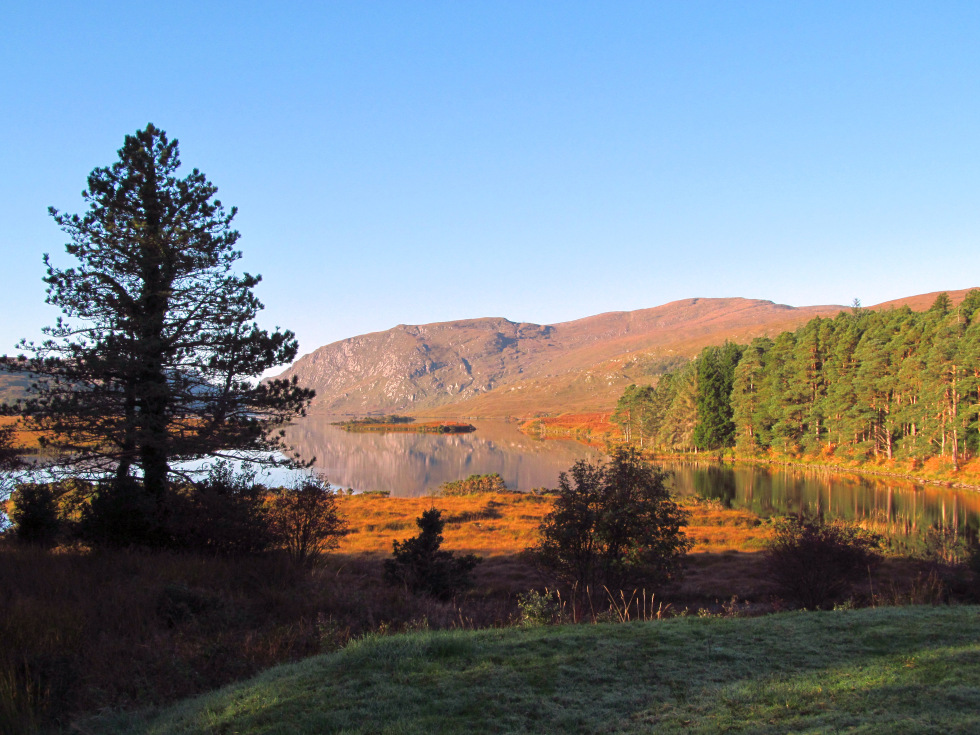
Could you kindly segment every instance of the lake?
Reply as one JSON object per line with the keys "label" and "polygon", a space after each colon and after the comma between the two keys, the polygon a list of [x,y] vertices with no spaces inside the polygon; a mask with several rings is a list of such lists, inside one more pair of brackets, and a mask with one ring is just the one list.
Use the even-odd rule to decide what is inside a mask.
{"label": "lake", "polygon": [[599,451],[573,441],[535,439],[518,432],[518,423],[503,421],[466,421],[477,427],[477,431],[465,434],[439,434],[404,432],[347,432],[332,424],[337,417],[308,416],[287,428],[286,441],[306,459],[316,457],[314,469],[325,476],[333,485],[363,491],[388,491],[394,496],[414,497],[433,493],[442,483],[465,478],[473,474],[499,473],[509,489],[525,491],[556,485],[559,472],[566,470],[579,459],[599,459],[603,455]]}
{"label": "lake", "polygon": [[[600,460],[601,452],[571,440],[539,440],[520,433],[516,422],[472,420],[478,431],[463,435],[407,433],[353,433],[332,425],[337,417],[309,416],[287,428],[287,441],[306,458],[316,457],[314,468],[334,485],[359,491],[389,491],[392,495],[409,497],[429,494],[445,482],[461,479],[473,474],[499,473],[510,489],[524,491],[557,485],[558,474],[580,459]],[[980,493],[912,483],[901,479],[763,465],[680,462],[665,462],[662,467],[672,472],[672,488],[681,496],[696,495],[766,516],[811,511],[870,525],[892,536],[917,536],[932,525],[945,524],[975,536],[980,522]]]}

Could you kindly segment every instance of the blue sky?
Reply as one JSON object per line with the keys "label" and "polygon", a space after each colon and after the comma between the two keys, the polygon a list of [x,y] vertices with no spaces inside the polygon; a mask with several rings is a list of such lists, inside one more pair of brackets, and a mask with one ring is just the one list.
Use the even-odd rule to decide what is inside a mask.
{"label": "blue sky", "polygon": [[0,60],[0,279],[0,352],[12,351],[20,337],[35,338],[59,313],[44,304],[42,253],[67,266],[62,234],[45,209],[80,212],[87,172],[113,161],[125,135],[152,122],[180,140],[183,162],[208,174],[226,204],[239,206],[243,271],[262,273],[263,325],[294,329],[305,352],[335,340],[396,325],[486,316],[549,324],[608,311],[644,308],[687,297],[746,296],[796,305],[882,301],[922,292],[980,286],[980,2],[414,2],[20,3],[5,9]]}

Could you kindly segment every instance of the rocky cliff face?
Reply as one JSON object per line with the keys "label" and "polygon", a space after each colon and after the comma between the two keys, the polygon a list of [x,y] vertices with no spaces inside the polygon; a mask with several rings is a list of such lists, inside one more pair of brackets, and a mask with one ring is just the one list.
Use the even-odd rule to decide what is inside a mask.
{"label": "rocky cliff face", "polygon": [[359,414],[378,412],[442,416],[496,416],[610,409],[629,382],[654,382],[658,373],[697,353],[704,345],[731,339],[744,342],[763,334],[775,334],[819,315],[835,315],[842,306],[795,308],[766,301],[737,299],[690,299],[634,312],[615,312],[550,326],[513,322],[499,317],[419,325],[400,325],[387,331],[357,336],[321,347],[301,358],[280,377],[296,377],[318,393],[311,410],[324,413]]}
{"label": "rocky cliff face", "polygon": [[400,325],[388,331],[358,336],[322,347],[298,360],[283,376],[290,377],[295,374],[304,385],[314,387],[318,394],[313,408],[321,411],[341,413],[367,413],[373,411],[423,411],[491,391],[526,368],[542,352],[558,350],[549,339],[555,329],[547,326],[515,323],[500,317],[416,326]]}

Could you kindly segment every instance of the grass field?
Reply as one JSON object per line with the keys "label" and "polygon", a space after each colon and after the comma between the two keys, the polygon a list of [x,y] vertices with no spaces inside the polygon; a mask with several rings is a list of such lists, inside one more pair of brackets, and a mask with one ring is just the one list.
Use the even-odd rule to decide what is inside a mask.
{"label": "grass field", "polygon": [[809,613],[785,613],[758,618],[679,618],[655,622],[473,631],[428,632],[361,639],[341,651],[271,670],[254,679],[153,714],[97,721],[99,733],[235,733],[239,734],[370,733],[793,733],[976,733],[980,725],[980,610],[973,606],[939,608],[891,608]]}
{"label": "grass field", "polygon": [[[344,538],[338,551],[345,553],[390,553],[392,540],[402,540],[419,533],[414,521],[425,510],[433,507],[441,510],[447,523],[444,548],[467,553],[475,553],[488,557],[513,555],[536,542],[539,525],[552,508],[552,497],[520,493],[490,493],[464,496],[444,497],[393,498],[369,495],[341,496],[338,507],[350,525],[350,533]],[[772,529],[751,512],[723,508],[718,504],[692,502],[683,506],[691,514],[685,531],[695,542],[694,552],[754,551],[762,549]]]}

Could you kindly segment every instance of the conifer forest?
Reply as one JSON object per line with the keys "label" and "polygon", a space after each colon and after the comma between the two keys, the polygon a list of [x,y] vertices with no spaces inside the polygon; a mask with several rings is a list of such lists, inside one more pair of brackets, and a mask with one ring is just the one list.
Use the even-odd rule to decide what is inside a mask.
{"label": "conifer forest", "polygon": [[748,346],[731,343],[704,348],[694,360],[661,378],[656,386],[629,386],[620,399],[613,417],[629,442],[665,451],[702,451],[734,447],[739,453],[844,453],[854,458],[923,460],[943,456],[955,468],[979,452],[978,418],[980,375],[980,291],[974,290],[955,308],[945,293],[939,295],[929,310],[917,313],[906,307],[879,312],[856,307],[833,318],[815,318],[795,331],[754,339]]}

